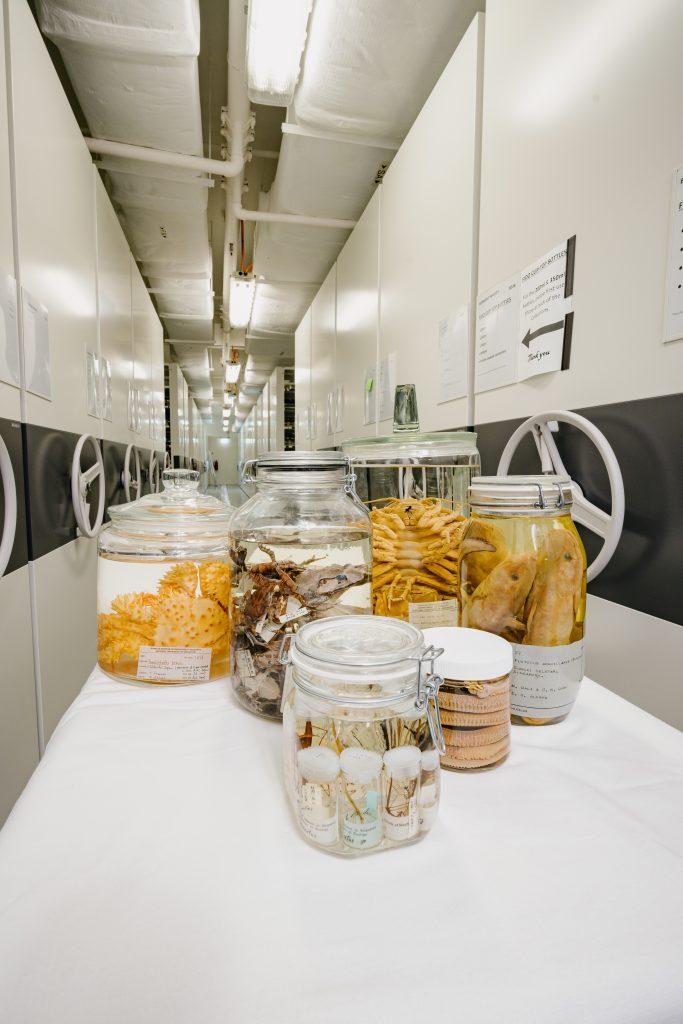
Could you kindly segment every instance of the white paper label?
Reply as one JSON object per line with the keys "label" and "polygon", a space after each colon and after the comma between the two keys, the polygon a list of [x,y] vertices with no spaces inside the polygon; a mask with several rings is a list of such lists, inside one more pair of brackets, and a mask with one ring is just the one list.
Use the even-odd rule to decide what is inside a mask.
{"label": "white paper label", "polygon": [[519,275],[517,274],[479,296],[477,300],[477,313],[475,355],[475,392],[479,393],[510,384],[517,380],[517,331],[519,319]]}
{"label": "white paper label", "polygon": [[435,802],[427,806],[420,804],[420,831],[427,831],[432,827],[436,819],[438,807],[438,804]]}
{"label": "white paper label", "polygon": [[380,843],[382,832],[382,824],[380,819],[375,816],[364,822],[359,822],[353,811],[345,816],[343,824],[343,838],[346,845],[359,849],[372,847]]}
{"label": "white paper label", "polygon": [[469,344],[469,306],[465,305],[455,313],[440,320],[438,326],[438,348],[439,402],[442,403],[466,396],[467,391]]}
{"label": "white paper label", "polygon": [[511,681],[511,712],[516,715],[535,718],[557,718],[567,714],[575,702],[584,672],[584,639],[571,644],[553,647],[513,644],[514,663]]}
{"label": "white paper label", "polygon": [[386,837],[397,842],[404,841],[418,834],[420,817],[419,813],[417,796],[413,796],[408,803],[408,813],[399,817],[393,816],[384,811],[384,825]]}
{"label": "white paper label", "polygon": [[443,601],[414,603],[409,603],[409,622],[421,628],[425,628],[441,626],[458,626],[458,602],[455,598]]}
{"label": "white paper label", "polygon": [[243,678],[252,678],[256,676],[256,672],[251,653],[247,650],[241,649],[236,652],[236,662],[239,675]]}
{"label": "white paper label", "polygon": [[338,841],[339,833],[336,798],[330,801],[326,791],[332,786],[336,787],[336,783],[319,784],[315,783],[301,783],[299,792],[300,810],[300,823],[302,830],[307,837],[322,845],[331,845]]}
{"label": "white paper label", "polygon": [[166,680],[188,682],[206,681],[210,679],[211,648],[191,648],[142,646],[139,653],[137,673],[137,679],[160,681]]}

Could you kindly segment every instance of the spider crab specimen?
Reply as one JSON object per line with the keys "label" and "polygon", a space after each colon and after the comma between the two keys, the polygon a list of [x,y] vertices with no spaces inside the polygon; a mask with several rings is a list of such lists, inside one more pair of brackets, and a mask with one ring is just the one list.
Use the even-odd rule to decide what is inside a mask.
{"label": "spider crab specimen", "polygon": [[371,511],[373,527],[373,610],[375,614],[409,619],[409,604],[438,601],[457,598],[459,582],[458,563],[458,546],[466,520],[462,514],[449,508],[439,498],[424,498],[419,500],[398,499]]}

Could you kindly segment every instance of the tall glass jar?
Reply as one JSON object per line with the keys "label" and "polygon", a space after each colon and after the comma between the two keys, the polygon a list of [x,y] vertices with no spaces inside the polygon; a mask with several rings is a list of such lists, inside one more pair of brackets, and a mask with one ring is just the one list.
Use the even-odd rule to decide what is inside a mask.
{"label": "tall glass jar", "polygon": [[172,684],[200,682],[228,674],[230,618],[229,525],[233,510],[218,499],[199,493],[199,472],[171,468],[163,472],[163,492],[144,496],[140,500],[109,508],[111,521],[98,536],[98,663],[103,670],[114,678],[132,682]]}
{"label": "tall glass jar", "polygon": [[479,472],[480,463],[475,434],[467,432],[422,433],[407,432],[388,437],[359,439],[346,442],[343,447],[351,460],[359,495],[369,507],[373,526],[373,573],[372,596],[374,614],[400,618],[422,627],[457,626],[459,619],[459,588],[458,573],[459,543],[468,512],[468,488],[471,478]]}
{"label": "tall glass jar", "polygon": [[334,451],[308,452],[272,452],[246,464],[243,481],[254,484],[257,492],[234,515],[231,532],[231,555],[233,562],[233,608],[232,677],[236,697],[246,708],[268,718],[279,719],[284,676],[280,655],[283,640],[309,621],[334,615],[370,613],[371,525],[367,511],[355,495],[347,457]]}
{"label": "tall glass jar", "polygon": [[286,788],[301,832],[311,843],[327,851],[347,856],[400,847],[417,841],[429,831],[437,816],[439,797],[439,752],[445,751],[438,707],[439,678],[433,674],[434,660],[443,651],[427,647],[422,632],[412,625],[386,617],[349,616],[308,623],[294,636],[283,660],[289,661],[283,703],[283,760]]}
{"label": "tall glass jar", "polygon": [[463,625],[497,634],[513,643],[514,665],[511,680],[511,720],[520,724],[545,725],[564,720],[574,705],[584,670],[584,640],[586,597],[586,554],[571,516],[572,496],[570,479],[556,475],[534,476],[480,477],[473,479],[470,489],[471,518],[461,542],[460,578]]}

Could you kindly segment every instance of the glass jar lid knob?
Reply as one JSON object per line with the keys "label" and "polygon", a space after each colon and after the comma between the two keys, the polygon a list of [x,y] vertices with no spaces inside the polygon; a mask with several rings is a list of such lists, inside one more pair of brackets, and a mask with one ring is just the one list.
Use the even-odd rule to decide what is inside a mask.
{"label": "glass jar lid knob", "polygon": [[186,469],[174,468],[164,469],[162,476],[162,481],[166,497],[183,499],[187,498],[199,489],[200,475],[198,471]]}

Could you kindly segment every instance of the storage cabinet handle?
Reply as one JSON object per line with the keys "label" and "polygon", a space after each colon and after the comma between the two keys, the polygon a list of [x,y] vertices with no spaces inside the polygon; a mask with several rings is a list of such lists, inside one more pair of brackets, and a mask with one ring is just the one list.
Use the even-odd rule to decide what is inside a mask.
{"label": "storage cabinet handle", "polygon": [[0,476],[2,481],[4,496],[4,519],[2,537],[0,544],[0,578],[5,572],[11,555],[16,533],[17,511],[17,494],[13,468],[7,447],[4,441],[0,436]]}
{"label": "storage cabinet handle", "polygon": [[[125,497],[128,502],[139,499],[142,484],[141,477],[141,469],[139,453],[135,445],[131,443],[127,446],[121,478],[121,482],[124,488]],[[135,474],[131,476],[130,464],[131,456],[134,457]]]}
{"label": "storage cabinet handle", "polygon": [[579,484],[572,480],[573,504],[573,519],[604,539],[600,552],[587,569],[587,580],[592,581],[606,567],[615,551],[622,533],[625,505],[623,478],[615,453],[604,434],[586,418],[570,411],[553,411],[538,414],[528,419],[517,428],[508,441],[501,456],[498,467],[498,475],[506,475],[509,471],[510,464],[520,442],[527,433],[532,433],[541,461],[542,471],[570,476],[567,472],[552,434],[551,424],[561,422],[574,426],[586,435],[598,450],[607,470],[611,495],[611,512],[607,513],[585,497]]}
{"label": "storage cabinet handle", "polygon": [[[101,528],[104,517],[105,496],[104,475],[104,464],[101,448],[97,439],[91,435],[84,434],[79,438],[74,451],[71,473],[71,488],[73,509],[78,527],[82,535],[89,537],[95,537]],[[88,498],[89,489],[98,478],[100,481],[98,503],[98,508],[94,523],[90,523],[90,504]],[[87,470],[82,470],[80,462],[83,448],[89,442],[95,454],[95,461]]]}

